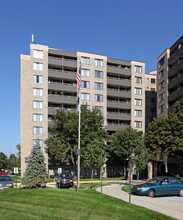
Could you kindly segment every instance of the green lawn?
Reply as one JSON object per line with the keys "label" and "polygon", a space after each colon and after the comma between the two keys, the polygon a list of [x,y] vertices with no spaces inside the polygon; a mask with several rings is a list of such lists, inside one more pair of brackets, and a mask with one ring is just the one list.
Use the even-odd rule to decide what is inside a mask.
{"label": "green lawn", "polygon": [[[126,185],[121,188],[121,189],[126,192],[129,192],[130,186],[130,185]],[[131,187],[132,189],[133,185],[131,185]]]}
{"label": "green lawn", "polygon": [[74,190],[66,189],[46,188],[43,189],[24,190],[16,189],[8,189],[0,190],[0,219],[2,220],[9,219],[14,220],[27,219],[25,220],[33,219],[31,220],[44,219],[48,220],[50,219],[75,220],[79,219],[96,220],[106,220],[137,219],[145,219],[143,220],[152,219],[156,220],[165,219],[173,219],[167,216],[152,211],[145,208],[139,207],[108,196],[99,193],[95,191],[87,190],[80,190],[77,192]]}

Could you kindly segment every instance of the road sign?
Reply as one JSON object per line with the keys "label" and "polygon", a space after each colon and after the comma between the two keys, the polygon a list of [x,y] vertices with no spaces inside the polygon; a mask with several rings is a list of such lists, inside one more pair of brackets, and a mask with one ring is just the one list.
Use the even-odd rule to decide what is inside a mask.
{"label": "road sign", "polygon": [[15,167],[14,170],[14,174],[18,174],[18,167]]}
{"label": "road sign", "polygon": [[58,174],[61,174],[62,172],[62,168],[58,168]]}

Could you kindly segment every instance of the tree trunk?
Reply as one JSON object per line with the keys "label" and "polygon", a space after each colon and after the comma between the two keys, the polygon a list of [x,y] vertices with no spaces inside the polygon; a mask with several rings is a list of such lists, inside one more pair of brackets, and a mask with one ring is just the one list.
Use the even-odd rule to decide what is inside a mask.
{"label": "tree trunk", "polygon": [[137,184],[139,180],[139,172],[140,174],[139,170],[135,171],[137,172]]}
{"label": "tree trunk", "polygon": [[93,169],[92,167],[92,170],[91,181],[93,185]]}
{"label": "tree trunk", "polygon": [[148,163],[148,180],[151,179],[152,179],[153,175],[153,163],[154,162],[150,161]]}
{"label": "tree trunk", "polygon": [[74,161],[73,153],[71,151],[71,160],[73,164],[74,167],[76,167],[76,165]]}
{"label": "tree trunk", "polygon": [[167,160],[167,156],[165,154],[163,158],[164,161],[163,162],[165,166],[165,173],[168,173],[168,167]]}

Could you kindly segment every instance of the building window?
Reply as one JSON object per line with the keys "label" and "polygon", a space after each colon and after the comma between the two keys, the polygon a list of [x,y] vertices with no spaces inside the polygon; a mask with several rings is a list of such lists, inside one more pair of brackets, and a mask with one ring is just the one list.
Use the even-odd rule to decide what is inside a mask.
{"label": "building window", "polygon": [[103,71],[101,71],[95,70],[95,78],[103,78]]}
{"label": "building window", "polygon": [[165,70],[163,69],[159,74],[159,78],[161,78],[165,76]]}
{"label": "building window", "polygon": [[155,92],[155,88],[151,88],[151,92]]}
{"label": "building window", "polygon": [[99,110],[102,114],[103,112],[103,107],[101,106],[95,106],[95,109]]}
{"label": "building window", "polygon": [[165,104],[164,104],[160,106],[160,113],[163,113],[165,110]]}
{"label": "building window", "polygon": [[97,66],[102,67],[103,65],[103,60],[101,59],[95,59],[95,66]]}
{"label": "building window", "polygon": [[43,140],[39,139],[33,139],[33,146],[37,144],[41,147],[43,147]]}
{"label": "building window", "polygon": [[43,58],[43,51],[39,50],[33,50],[33,57],[38,58]]}
{"label": "building window", "polygon": [[103,90],[103,83],[101,83],[95,82],[95,89],[98,90]]}
{"label": "building window", "polygon": [[90,76],[90,70],[88,69],[81,69],[81,76]]}
{"label": "building window", "polygon": [[142,117],[142,110],[134,110],[134,113],[135,117]]}
{"label": "building window", "polygon": [[142,122],[140,121],[135,121],[134,123],[134,127],[137,128],[142,128]]}
{"label": "building window", "polygon": [[165,57],[163,57],[159,62],[159,67],[161,67],[165,62]]}
{"label": "building window", "polygon": [[40,122],[44,121],[43,120],[43,115],[41,114],[33,114],[33,121]]}
{"label": "building window", "polygon": [[43,71],[41,70],[43,70],[43,63],[35,63],[34,61],[33,66],[33,70]]}
{"label": "building window", "polygon": [[33,134],[35,134],[39,135],[43,134],[43,127],[39,127],[35,126],[33,128]]}
{"label": "building window", "polygon": [[33,108],[36,109],[42,109],[43,107],[43,102],[41,101],[33,101]]}
{"label": "building window", "polygon": [[142,66],[138,66],[135,65],[134,69],[135,67],[135,72],[138,73],[142,73]]}
{"label": "building window", "polygon": [[139,77],[135,76],[135,83],[143,84],[142,83],[142,77]]}
{"label": "building window", "polygon": [[165,86],[165,81],[164,80],[159,84],[160,90],[164,88]]}
{"label": "building window", "polygon": [[81,88],[88,88],[89,90],[90,86],[90,82],[88,81],[81,81]]}
{"label": "building window", "polygon": [[48,116],[48,120],[50,123],[53,119],[53,117],[52,116]]}
{"label": "building window", "polygon": [[155,79],[151,78],[151,83],[154,84],[155,84]]}
{"label": "building window", "polygon": [[137,106],[142,106],[142,99],[135,99],[134,101],[136,102],[134,103],[136,107]]}
{"label": "building window", "polygon": [[135,90],[134,90],[136,95],[142,95],[142,89],[140,88],[135,88]]}
{"label": "building window", "polygon": [[43,81],[43,76],[35,75],[33,75],[33,83],[41,83],[42,85]]}
{"label": "building window", "polygon": [[90,99],[90,94],[86,93],[81,93],[81,100],[89,101]]}
{"label": "building window", "polygon": [[103,95],[97,94],[95,94],[95,101],[98,102],[103,102]]}
{"label": "building window", "polygon": [[165,93],[163,93],[159,95],[160,101],[163,101],[165,98]]}
{"label": "building window", "polygon": [[151,103],[156,103],[156,98],[151,98]]}
{"label": "building window", "polygon": [[33,95],[36,96],[42,96],[43,92],[43,89],[41,88],[33,88]]}
{"label": "building window", "polygon": [[81,57],[81,62],[82,64],[86,64],[89,65],[90,63],[90,58],[88,57]]}

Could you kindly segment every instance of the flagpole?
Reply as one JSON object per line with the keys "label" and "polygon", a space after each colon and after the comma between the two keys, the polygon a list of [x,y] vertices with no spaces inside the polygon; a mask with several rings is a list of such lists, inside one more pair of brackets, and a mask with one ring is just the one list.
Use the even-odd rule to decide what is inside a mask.
{"label": "flagpole", "polygon": [[77,76],[77,79],[76,80],[78,84],[78,97],[77,99],[79,111],[79,120],[78,135],[78,142],[77,157],[77,191],[78,191],[80,184],[80,127],[81,115],[80,100],[80,96],[81,80],[81,63],[79,69]]}
{"label": "flagpole", "polygon": [[78,153],[77,151],[78,155],[78,163],[77,166],[78,164],[77,169],[77,191],[78,191],[80,184],[80,119],[81,121],[80,116],[81,111],[80,106],[80,88],[79,90],[79,106],[78,104],[79,112],[79,121],[78,136]]}

